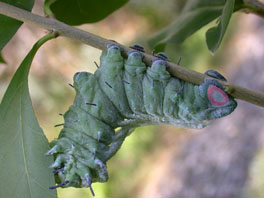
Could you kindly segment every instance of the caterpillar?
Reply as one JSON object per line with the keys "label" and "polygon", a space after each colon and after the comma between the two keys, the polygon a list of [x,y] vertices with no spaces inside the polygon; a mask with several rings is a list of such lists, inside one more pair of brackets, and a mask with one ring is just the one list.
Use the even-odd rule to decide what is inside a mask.
{"label": "caterpillar", "polygon": [[[93,195],[94,194],[91,184],[95,182],[107,182],[108,176],[106,162],[117,152],[126,137],[137,127],[145,125],[162,124],[169,124],[184,128],[202,128],[208,125],[210,120],[220,118],[229,114],[236,108],[237,104],[233,97],[227,94],[220,83],[216,80],[212,78],[205,78],[204,82],[200,85],[195,85],[171,76],[166,69],[166,54],[160,54],[156,55],[157,59],[152,63],[151,67],[147,67],[142,60],[142,49],[138,50],[136,45],[129,53],[126,60],[121,55],[121,49],[116,45],[109,45],[106,51],[103,52],[100,58],[100,66],[94,74],[86,72],[79,72],[74,75],[74,81],[73,88],[77,91],[73,104],[64,115],[64,125],[59,135],[59,137],[51,142],[51,149],[45,154],[54,156],[54,162],[50,167],[54,169],[55,178],[58,185],[49,188],[54,189],[58,187],[89,187]],[[226,80],[222,75],[210,69],[206,74],[217,79]]]}

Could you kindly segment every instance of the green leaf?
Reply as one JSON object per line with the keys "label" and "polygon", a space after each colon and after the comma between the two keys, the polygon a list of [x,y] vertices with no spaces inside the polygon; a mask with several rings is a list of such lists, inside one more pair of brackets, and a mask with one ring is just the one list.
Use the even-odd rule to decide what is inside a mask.
{"label": "green leaf", "polygon": [[4,63],[6,63],[4,59],[1,54],[0,52],[0,63],[6,64]]}
{"label": "green leaf", "polygon": [[84,0],[45,0],[45,12],[48,16],[52,13],[54,14],[55,18],[61,21],[70,25],[78,25],[88,23],[92,23],[97,22],[103,19],[122,6],[130,0],[88,0],[90,1]]}
{"label": "green leaf", "polygon": [[[6,44],[13,36],[21,25],[22,23],[22,22],[8,17],[0,14],[0,52],[2,49]],[[26,10],[31,11],[32,8],[34,3],[34,0],[21,0],[17,1],[11,0],[0,0],[2,2],[8,3],[9,4]]]}
{"label": "green leaf", "polygon": [[[168,42],[171,42],[176,45],[181,43],[188,37],[207,24],[215,19],[220,16],[224,7],[226,0],[189,0],[186,4],[181,14],[173,23],[154,35],[148,42],[150,47],[153,48],[156,46],[164,45]],[[244,4],[241,0],[237,0],[236,5]]]}
{"label": "green leaf", "polygon": [[171,42],[176,45],[179,44],[192,34],[208,23],[216,18],[221,14],[222,9],[221,7],[217,7],[215,8],[203,8],[187,12],[178,18],[174,23],[162,30],[156,34],[149,40],[149,44],[151,48],[153,48],[158,45],[166,44],[167,42]]}
{"label": "green leaf", "polygon": [[28,89],[28,74],[33,58],[40,46],[48,40],[55,37],[53,34],[49,34],[38,41],[33,47],[29,53],[25,58],[16,72],[8,87],[6,92],[0,105],[0,171],[1,178],[0,185],[0,197],[21,198],[21,197],[30,198],[52,198],[56,197],[56,191],[50,191],[48,187],[55,184],[54,178],[48,166],[52,163],[53,159],[44,155],[44,154],[49,148],[48,142],[39,125],[34,113]]}
{"label": "green leaf", "polygon": [[206,33],[206,40],[208,48],[213,54],[219,47],[226,31],[234,9],[235,0],[229,0],[227,1],[226,1],[222,14],[220,18],[220,22],[219,22],[218,26],[210,28]]}

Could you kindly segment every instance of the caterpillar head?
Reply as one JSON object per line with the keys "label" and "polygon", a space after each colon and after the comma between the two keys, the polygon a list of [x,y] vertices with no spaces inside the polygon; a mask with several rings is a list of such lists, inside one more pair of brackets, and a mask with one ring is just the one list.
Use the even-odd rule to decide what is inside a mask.
{"label": "caterpillar head", "polygon": [[225,91],[221,84],[217,81],[213,79],[205,78],[204,83],[199,86],[201,99],[199,99],[204,101],[203,109],[200,114],[200,116],[202,116],[204,120],[211,120],[223,117],[233,112],[237,105],[237,103],[232,96],[228,95]]}

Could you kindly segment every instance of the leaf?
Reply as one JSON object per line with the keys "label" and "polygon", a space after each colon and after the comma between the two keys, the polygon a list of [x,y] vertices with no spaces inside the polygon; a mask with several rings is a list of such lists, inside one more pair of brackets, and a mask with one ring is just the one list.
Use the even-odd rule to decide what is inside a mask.
{"label": "leaf", "polygon": [[5,64],[6,63],[4,59],[1,54],[0,52],[0,63]]}
{"label": "leaf", "polygon": [[226,31],[234,9],[235,0],[229,0],[227,1],[226,1],[222,14],[220,18],[220,21],[217,27],[213,27],[209,29],[206,33],[206,40],[208,48],[213,54],[219,47]]}
{"label": "leaf", "polygon": [[70,25],[79,25],[87,23],[92,23],[97,22],[103,19],[121,7],[129,1],[130,0],[88,0],[90,1],[84,0],[45,0],[45,13],[49,15],[52,13],[55,15],[55,18],[61,21]]}
{"label": "leaf", "polygon": [[219,16],[222,10],[223,9],[218,7],[213,9],[204,8],[192,11],[190,11],[183,15],[177,20],[172,24],[159,32],[150,39],[149,42],[150,48],[153,48],[158,45],[163,45],[167,43],[167,42],[171,42],[176,45],[181,43],[182,42],[188,37],[195,32],[205,25]]}
{"label": "leaf", "polygon": [[31,100],[29,95],[28,84],[28,74],[33,58],[40,46],[48,40],[55,37],[52,33],[44,37],[37,42],[25,58],[16,72],[8,87],[6,92],[0,105],[0,171],[1,178],[0,187],[0,197],[21,198],[21,197],[30,198],[43,198],[56,197],[56,191],[52,191],[48,190],[48,187],[55,184],[53,175],[48,167],[52,162],[52,158],[47,157],[43,154],[50,148],[48,142],[39,125],[34,113]]}
{"label": "leaf", "polygon": [[[0,52],[2,49],[6,44],[11,39],[18,29],[21,26],[22,22],[11,18],[0,14]],[[31,11],[32,8],[34,3],[34,0],[21,0],[17,1],[11,0],[0,0],[2,2],[8,3],[9,4],[26,10]]]}
{"label": "leaf", "polygon": [[[189,0],[186,4],[181,14],[173,23],[154,35],[148,42],[150,47],[153,48],[156,46],[164,45],[168,42],[171,42],[176,45],[181,43],[188,37],[201,28],[221,15],[223,9],[225,4],[226,0]],[[237,0],[236,3],[238,5],[243,3],[241,0]]]}

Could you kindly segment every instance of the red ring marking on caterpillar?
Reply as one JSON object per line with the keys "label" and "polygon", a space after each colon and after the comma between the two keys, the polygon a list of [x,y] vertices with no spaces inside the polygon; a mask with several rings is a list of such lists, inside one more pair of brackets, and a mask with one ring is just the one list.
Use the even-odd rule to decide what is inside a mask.
{"label": "red ring marking on caterpillar", "polygon": [[[207,93],[209,100],[213,105],[220,106],[225,105],[228,101],[229,100],[228,97],[224,91],[217,87],[212,85],[210,85],[208,89]],[[217,95],[214,94],[217,93]],[[218,97],[215,97],[216,96]]]}

